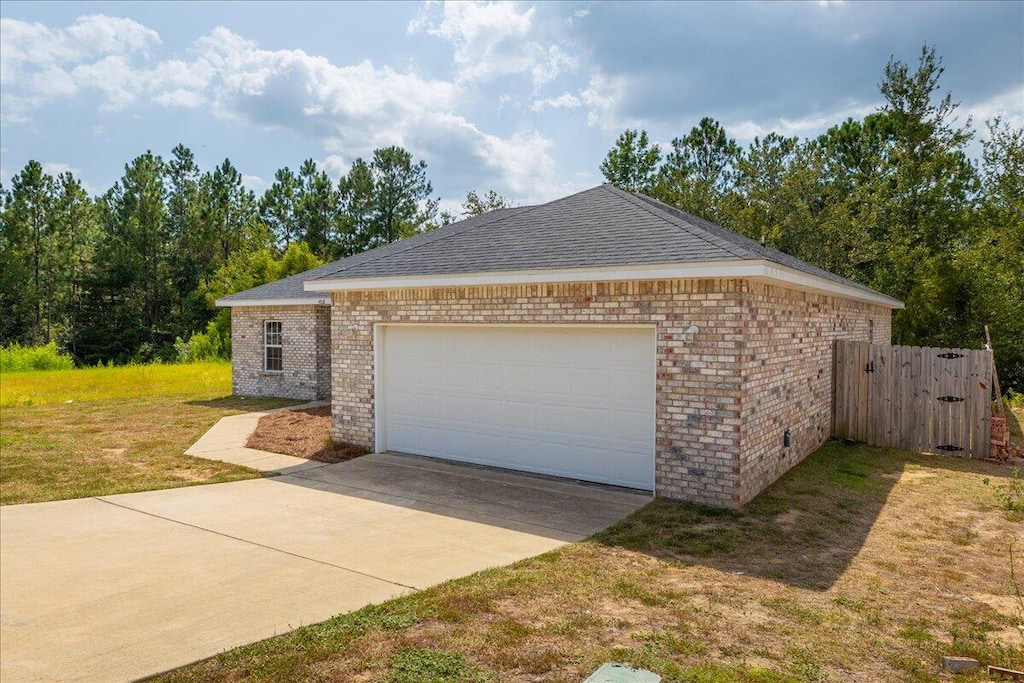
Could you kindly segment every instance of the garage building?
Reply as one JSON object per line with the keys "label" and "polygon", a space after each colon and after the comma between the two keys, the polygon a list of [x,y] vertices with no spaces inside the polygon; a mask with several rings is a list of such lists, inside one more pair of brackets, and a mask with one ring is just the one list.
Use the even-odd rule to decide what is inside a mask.
{"label": "garage building", "polygon": [[726,507],[742,506],[830,437],[833,340],[842,339],[889,343],[891,312],[902,303],[650,198],[605,185],[544,204],[493,211],[219,300],[232,309],[234,391],[243,395],[331,398],[335,438],[373,448],[652,491],[657,495]]}

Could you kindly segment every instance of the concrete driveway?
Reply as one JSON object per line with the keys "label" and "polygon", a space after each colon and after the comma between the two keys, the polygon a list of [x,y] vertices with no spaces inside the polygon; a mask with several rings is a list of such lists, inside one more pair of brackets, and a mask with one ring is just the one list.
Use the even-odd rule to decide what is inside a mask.
{"label": "concrete driveway", "polygon": [[278,477],[214,485],[0,508],[0,678],[6,683],[21,681],[128,680],[170,669],[219,652],[488,567],[510,563],[588,536],[650,501],[646,495],[395,455],[372,455],[346,463],[288,472]]}

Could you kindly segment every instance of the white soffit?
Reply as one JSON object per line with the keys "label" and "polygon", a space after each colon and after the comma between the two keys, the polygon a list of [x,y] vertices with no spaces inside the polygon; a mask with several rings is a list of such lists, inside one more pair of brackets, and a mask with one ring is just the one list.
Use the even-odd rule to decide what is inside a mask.
{"label": "white soffit", "polygon": [[287,306],[328,305],[331,303],[329,296],[317,296],[319,297],[295,298],[241,299],[237,300],[223,299],[219,299],[215,301],[215,305],[219,307],[254,307]]}
{"label": "white soffit", "polygon": [[361,278],[326,278],[304,281],[304,290],[311,292],[383,290],[411,288],[564,283],[577,282],[673,279],[744,278],[804,291],[842,297],[897,309],[904,309],[904,303],[882,294],[807,273],[766,260],[743,260],[695,263],[631,266],[615,266],[573,269],[547,269]]}

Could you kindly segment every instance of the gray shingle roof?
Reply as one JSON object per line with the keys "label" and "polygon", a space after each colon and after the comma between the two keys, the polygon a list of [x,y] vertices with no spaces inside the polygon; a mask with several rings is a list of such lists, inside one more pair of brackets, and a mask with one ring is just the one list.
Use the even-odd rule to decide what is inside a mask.
{"label": "gray shingle roof", "polygon": [[644,195],[632,194],[606,184],[541,205],[499,210],[461,221],[419,236],[396,242],[287,279],[224,298],[225,303],[271,298],[308,298],[317,293],[303,291],[301,282],[322,279],[381,278],[482,272],[663,264],[689,264],[717,261],[764,260],[869,292],[867,288]]}
{"label": "gray shingle roof", "polygon": [[336,273],[343,263],[357,264],[364,261],[383,257],[429,241],[442,234],[447,235],[457,226],[462,230],[468,230],[494,221],[508,215],[523,211],[531,207],[517,207],[497,210],[480,216],[472,217],[427,233],[389,244],[276,281],[218,299],[218,305],[238,303],[249,301],[282,300],[290,299],[301,300],[330,299],[326,294],[318,292],[306,292],[302,286],[305,281]]}

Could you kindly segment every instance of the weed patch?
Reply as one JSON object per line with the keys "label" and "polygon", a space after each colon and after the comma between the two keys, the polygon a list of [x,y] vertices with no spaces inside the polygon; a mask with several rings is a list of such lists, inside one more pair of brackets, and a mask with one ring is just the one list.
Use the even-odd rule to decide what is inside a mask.
{"label": "weed patch", "polygon": [[392,683],[457,683],[486,680],[487,679],[466,665],[465,657],[460,654],[435,650],[427,650],[411,648],[402,650],[395,654],[392,660],[393,673],[391,679]]}

